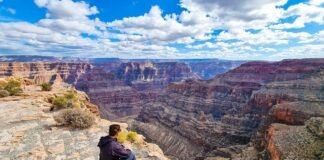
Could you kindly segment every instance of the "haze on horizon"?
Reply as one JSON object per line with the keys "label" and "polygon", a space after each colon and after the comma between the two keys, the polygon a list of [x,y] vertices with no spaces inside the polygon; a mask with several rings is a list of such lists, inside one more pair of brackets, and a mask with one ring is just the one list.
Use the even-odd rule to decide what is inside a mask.
{"label": "haze on horizon", "polygon": [[66,56],[88,58],[112,57],[126,59],[157,59],[214,58],[234,60],[275,60],[299,58],[324,58],[324,0],[194,0],[121,0],[117,1],[111,0],[98,1],[94,0],[23,0],[0,0],[0,55],[29,55],[52,56]]}

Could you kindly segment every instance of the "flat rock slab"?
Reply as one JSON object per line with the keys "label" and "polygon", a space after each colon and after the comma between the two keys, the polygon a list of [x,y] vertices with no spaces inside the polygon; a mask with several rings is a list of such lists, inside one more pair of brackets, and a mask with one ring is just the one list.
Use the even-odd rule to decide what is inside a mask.
{"label": "flat rock slab", "polygon": [[[51,160],[71,159],[75,160],[79,159],[94,160],[99,159],[99,150],[97,144],[101,136],[107,135],[107,129],[113,122],[97,118],[97,124],[88,129],[83,130],[73,129],[65,127],[58,127],[52,116],[57,112],[49,112],[47,108],[51,105],[45,101],[47,97],[62,91],[61,90],[48,92],[43,92],[29,89],[29,95],[24,97],[8,97],[0,99],[0,159],[5,160],[7,159],[42,160],[46,159]],[[163,160],[167,159],[163,154],[160,147],[144,142],[141,144],[129,144],[128,146],[135,152],[138,159],[146,160],[151,159]],[[120,124],[125,130],[128,124]]]}

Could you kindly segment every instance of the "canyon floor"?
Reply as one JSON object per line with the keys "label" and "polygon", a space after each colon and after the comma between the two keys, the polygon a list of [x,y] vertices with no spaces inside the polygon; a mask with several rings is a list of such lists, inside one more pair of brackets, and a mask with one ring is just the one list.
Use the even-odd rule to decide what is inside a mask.
{"label": "canyon floor", "polygon": [[[97,118],[95,125],[88,129],[81,130],[58,126],[53,118],[57,111],[50,111],[51,104],[47,102],[48,98],[56,94],[62,94],[67,88],[57,88],[49,92],[40,91],[40,88],[36,86],[28,86],[24,88],[24,94],[20,96],[15,96],[0,98],[0,125],[1,129],[0,134],[0,159],[5,160],[15,159],[34,160],[53,159],[57,160],[64,159],[76,160],[80,159],[89,160],[98,160],[99,150],[97,144],[100,137],[107,135],[107,129],[113,122]],[[125,145],[136,153],[137,158],[141,160],[164,160],[168,159],[163,154],[161,150],[157,145],[145,142],[142,136],[142,141],[136,144],[126,143]],[[127,124],[121,124],[121,125],[125,131],[127,127]],[[80,92],[80,96],[86,96],[84,93]]]}

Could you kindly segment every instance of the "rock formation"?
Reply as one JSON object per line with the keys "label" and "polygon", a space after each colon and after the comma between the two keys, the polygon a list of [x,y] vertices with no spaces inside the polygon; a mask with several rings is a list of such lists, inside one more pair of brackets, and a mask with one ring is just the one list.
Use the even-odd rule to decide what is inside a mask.
{"label": "rock formation", "polygon": [[54,86],[63,84],[64,82],[73,86],[80,90],[84,91],[88,94],[91,101],[99,106],[101,111],[101,117],[109,119],[115,119],[130,116],[136,116],[140,111],[143,105],[148,102],[157,97],[169,83],[179,81],[190,78],[197,78],[186,64],[175,62],[163,62],[159,63],[143,62],[130,62],[124,63],[114,60],[111,62],[97,62],[92,64],[84,62],[29,62],[0,62],[0,77],[15,76],[27,78],[32,80],[37,84],[45,82],[50,82],[54,83]]}
{"label": "rock formation", "polygon": [[[251,62],[243,64],[239,67],[208,81],[190,80],[180,83],[175,83],[168,86],[166,93],[162,95],[155,101],[146,105],[137,119],[142,123],[137,122],[132,126],[146,135],[160,146],[167,154],[184,159],[193,159],[201,157],[219,157],[237,159],[255,159],[260,158],[264,159],[268,156],[273,159],[286,159],[292,154],[294,149],[287,147],[295,144],[296,137],[293,136],[300,131],[313,138],[306,138],[305,143],[313,144],[313,140],[320,141],[316,146],[321,146],[323,139],[319,139],[315,134],[306,129],[305,122],[312,117],[324,117],[324,94],[323,90],[324,78],[324,59],[306,59],[302,60],[286,60],[279,62]],[[314,158],[323,148],[316,147],[308,156]],[[280,135],[292,136],[282,148],[277,146],[285,142],[284,137],[280,137]],[[256,152],[255,157],[247,156],[249,152]],[[308,146],[302,144],[297,146],[302,150]],[[270,154],[263,154],[262,149]],[[296,155],[298,159],[303,157]],[[175,147],[171,151],[170,147]],[[298,127],[294,125],[302,125]]]}
{"label": "rock formation", "polygon": [[[47,102],[49,98],[57,94],[62,94],[67,89],[63,88],[56,88],[52,91],[48,92],[44,92],[40,91],[40,87],[34,86],[27,86],[24,90],[25,95],[12,97],[0,98],[0,156],[2,160],[17,159],[35,159],[39,160],[52,159],[74,159],[97,160],[99,155],[99,149],[97,145],[100,137],[107,135],[107,130],[110,124],[115,123],[98,118],[96,124],[89,129],[79,130],[61,126],[57,126],[52,116],[58,113],[50,111],[51,104]],[[137,158],[141,160],[167,160],[160,148],[156,145],[143,141],[137,144],[127,144],[136,154]],[[96,106],[89,103],[87,106],[96,111]],[[85,94],[79,91],[79,97],[87,98]],[[121,124],[121,125],[125,131],[127,124]]]}
{"label": "rock formation", "polygon": [[0,77],[14,76],[27,78],[32,80],[39,84],[45,82],[57,82],[61,81],[72,84],[76,83],[80,76],[85,73],[91,70],[91,65],[87,63],[76,63],[54,62],[34,62],[30,63],[18,62],[0,62]]}
{"label": "rock formation", "polygon": [[[178,158],[187,160],[196,159],[292,159],[322,159],[323,147],[324,87],[324,59],[285,60],[280,62],[253,62],[245,63],[237,68],[208,80],[198,80],[197,75],[205,72],[199,62],[186,65],[178,62],[142,61],[130,61],[103,59],[102,60],[83,62],[35,62],[31,63],[5,62],[0,62],[0,77],[17,76],[29,78],[38,83],[51,81],[57,86],[68,84],[72,85],[88,94],[90,101],[98,105],[102,117],[110,119],[117,119],[125,117],[135,117],[139,114],[136,120],[130,126],[148,137],[148,140],[156,142],[173,160]],[[195,64],[200,72],[193,73],[194,68]],[[93,111],[98,114],[94,106],[91,107]]]}

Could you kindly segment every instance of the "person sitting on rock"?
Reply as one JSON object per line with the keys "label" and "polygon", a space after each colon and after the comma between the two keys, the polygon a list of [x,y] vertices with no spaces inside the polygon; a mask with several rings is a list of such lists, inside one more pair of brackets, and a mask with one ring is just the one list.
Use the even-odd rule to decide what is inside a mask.
{"label": "person sitting on rock", "polygon": [[117,142],[117,137],[120,132],[121,132],[121,128],[120,125],[116,124],[112,124],[114,125],[110,125],[109,130],[109,135],[104,137],[101,137],[99,143],[98,142],[98,146],[100,149],[100,160],[136,160],[134,153],[130,150],[125,148],[124,146]]}

